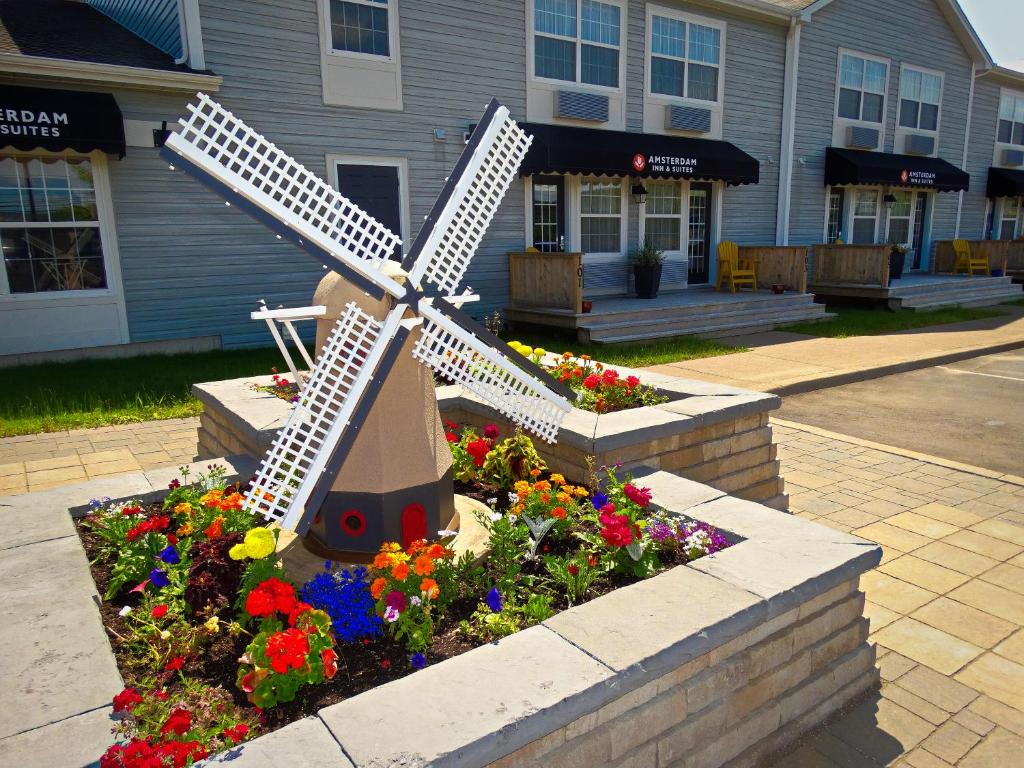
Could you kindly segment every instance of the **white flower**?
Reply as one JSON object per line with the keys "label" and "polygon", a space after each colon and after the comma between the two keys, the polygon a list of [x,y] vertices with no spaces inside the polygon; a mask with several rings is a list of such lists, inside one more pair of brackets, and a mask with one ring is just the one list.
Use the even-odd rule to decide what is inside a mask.
{"label": "white flower", "polygon": [[697,530],[686,537],[684,544],[684,548],[688,556],[692,558],[708,554],[711,543],[710,537],[705,530]]}
{"label": "white flower", "polygon": [[124,617],[131,613],[133,609],[131,606],[124,606],[119,612],[119,616]]}
{"label": "white flower", "polygon": [[388,606],[385,610],[384,614],[384,618],[387,622],[392,623],[398,620],[400,613],[394,606]]}
{"label": "white flower", "polygon": [[494,505],[498,503],[498,499],[497,497],[487,498],[486,503],[490,505]]}
{"label": "white flower", "polygon": [[501,513],[500,513],[496,511],[492,511],[489,513],[489,517],[491,521],[495,521],[501,518],[502,517]]}
{"label": "white flower", "polygon": [[511,503],[515,503],[518,502],[519,498],[517,493],[513,492],[509,492],[508,495],[508,499]]}
{"label": "white flower", "polygon": [[420,597],[416,596],[411,596],[410,599],[410,603],[414,606],[420,606],[422,601],[421,601]]}

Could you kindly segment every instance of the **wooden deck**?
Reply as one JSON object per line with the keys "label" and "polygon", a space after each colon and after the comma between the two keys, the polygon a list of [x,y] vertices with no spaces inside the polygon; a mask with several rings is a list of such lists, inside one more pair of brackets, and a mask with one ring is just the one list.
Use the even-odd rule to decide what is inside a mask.
{"label": "wooden deck", "polygon": [[814,283],[809,289],[819,297],[851,297],[885,301],[889,309],[930,309],[954,306],[990,306],[1024,296],[1021,286],[1013,285],[1010,277],[989,277],[958,275],[938,275],[911,272],[905,273],[902,278],[888,281],[887,287],[854,283]]}

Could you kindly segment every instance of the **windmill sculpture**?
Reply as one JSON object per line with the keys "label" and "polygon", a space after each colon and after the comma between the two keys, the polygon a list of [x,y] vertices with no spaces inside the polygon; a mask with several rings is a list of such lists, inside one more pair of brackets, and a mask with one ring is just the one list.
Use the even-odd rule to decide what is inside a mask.
{"label": "windmill sculpture", "polygon": [[[417,360],[491,405],[508,418],[552,443],[574,396],[569,389],[513,351],[460,309],[461,303],[478,298],[456,290],[531,141],[497,101],[492,100],[401,265],[388,261],[401,239],[203,93],[200,98],[162,149],[163,156],[243,210],[302,248],[340,275],[353,301],[346,302],[289,417],[265,457],[245,501],[247,506],[332,553],[373,553],[386,540],[400,541],[437,531],[453,508],[450,461],[441,428],[420,427],[437,433],[446,463],[427,488],[410,477],[401,492],[354,499],[344,484],[370,472],[391,473],[401,485],[406,468],[399,462],[376,462],[352,452],[364,433],[387,422],[392,380],[408,379],[408,365],[419,371]],[[428,381],[430,409],[438,410]]]}

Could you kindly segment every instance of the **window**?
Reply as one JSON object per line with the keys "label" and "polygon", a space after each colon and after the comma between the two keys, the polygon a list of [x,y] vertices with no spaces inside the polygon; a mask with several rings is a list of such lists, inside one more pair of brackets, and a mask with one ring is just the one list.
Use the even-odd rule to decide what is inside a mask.
{"label": "window", "polygon": [[682,186],[680,182],[669,180],[651,180],[646,182],[647,198],[645,220],[644,224],[645,240],[649,241],[655,248],[662,251],[677,252],[681,250],[681,225],[682,199],[681,192]]}
{"label": "window", "polygon": [[23,157],[0,158],[0,241],[9,292],[19,294],[107,288],[91,162],[86,159],[46,159]]}
{"label": "window", "polygon": [[938,116],[942,90],[942,78],[938,75],[904,67],[901,77],[899,126],[926,131],[936,131],[938,126]]}
{"label": "window", "polygon": [[721,52],[721,29],[666,16],[652,15],[650,27],[650,63],[651,93],[657,94],[709,101],[717,101]]}
{"label": "window", "polygon": [[388,0],[330,0],[330,20],[332,48],[337,51],[342,51],[385,57],[391,56],[389,37]]}
{"label": "window", "polygon": [[874,244],[876,235],[879,197],[879,190],[857,190],[855,198],[852,232],[852,244]]}
{"label": "window", "polygon": [[620,9],[618,5],[590,0],[534,0],[534,72],[537,77],[618,88],[619,84]]}
{"label": "window", "polygon": [[828,214],[827,224],[826,243],[836,243],[842,239],[843,229],[843,214],[845,191],[842,187],[830,189],[828,200]]}
{"label": "window", "polygon": [[883,120],[884,97],[887,83],[887,63],[850,54],[840,54],[840,83],[837,109],[839,117],[849,119],[881,124]]}
{"label": "window", "polygon": [[618,179],[613,180],[590,178],[584,178],[581,183],[581,219],[580,224],[581,248],[584,253],[619,253],[622,247],[621,234],[622,182]]}
{"label": "window", "polygon": [[1000,226],[997,239],[1002,240],[1013,240],[1021,230],[1018,229],[1023,206],[1022,207],[1020,198],[1005,198],[1002,202],[1000,220]]}
{"label": "window", "polygon": [[888,236],[888,242],[910,246],[912,242],[911,229],[911,220],[914,207],[915,193],[910,191],[893,191],[892,195],[896,198],[889,211]]}
{"label": "window", "polygon": [[1024,146],[1024,94],[1017,94],[1005,92],[1001,96],[998,131],[998,141],[1000,142]]}

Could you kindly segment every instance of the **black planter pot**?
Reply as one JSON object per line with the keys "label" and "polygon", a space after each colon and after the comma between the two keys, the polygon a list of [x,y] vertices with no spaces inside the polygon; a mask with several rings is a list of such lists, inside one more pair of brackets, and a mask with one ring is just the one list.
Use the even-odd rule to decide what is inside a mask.
{"label": "black planter pot", "polygon": [[889,274],[890,280],[896,279],[900,279],[902,276],[904,264],[904,254],[894,250],[890,252],[889,261]]}
{"label": "black planter pot", "polygon": [[635,290],[638,298],[645,299],[652,299],[656,297],[660,286],[660,282],[662,271],[662,263],[654,264],[634,265]]}

